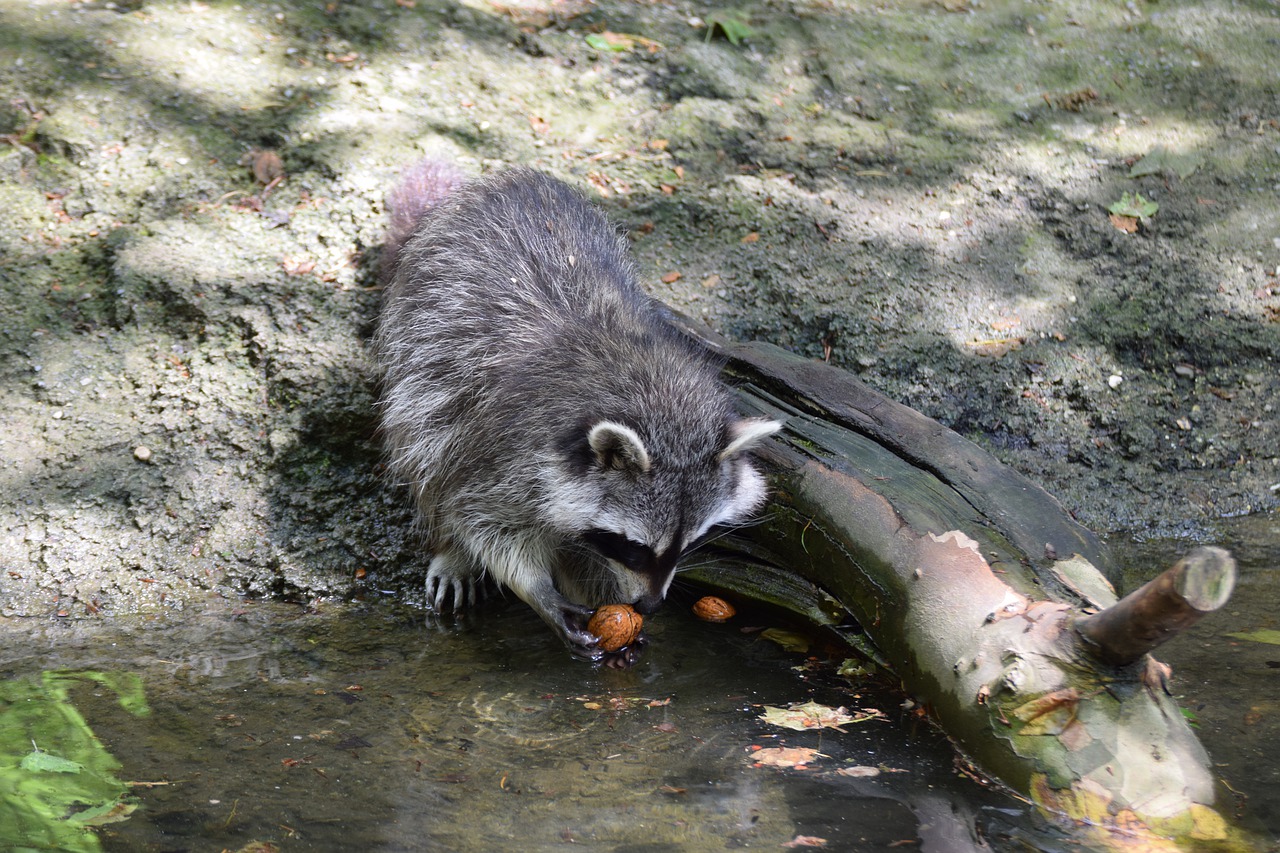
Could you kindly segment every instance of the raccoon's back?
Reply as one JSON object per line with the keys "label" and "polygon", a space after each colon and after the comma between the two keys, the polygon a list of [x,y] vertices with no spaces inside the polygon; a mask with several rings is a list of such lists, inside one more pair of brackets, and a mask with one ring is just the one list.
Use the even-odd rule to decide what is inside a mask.
{"label": "raccoon's back", "polygon": [[517,169],[470,183],[423,216],[401,254],[384,310],[384,320],[433,317],[438,327],[413,329],[426,334],[517,334],[592,313],[605,305],[638,309],[648,300],[637,287],[623,241],[600,212],[565,184],[533,170]]}
{"label": "raccoon's back", "polygon": [[[426,213],[401,251],[393,278],[385,294],[381,322],[373,343],[384,371],[383,424],[393,469],[401,479],[418,486],[420,506],[430,516],[435,496],[498,466],[493,456],[523,451],[536,454],[567,411],[580,408],[584,397],[600,397],[599,388],[619,383],[610,364],[652,358],[655,339],[671,337],[638,286],[623,241],[601,212],[564,184],[532,170],[519,169],[472,182]],[[525,397],[536,384],[536,409],[519,429],[512,429],[513,397]]]}

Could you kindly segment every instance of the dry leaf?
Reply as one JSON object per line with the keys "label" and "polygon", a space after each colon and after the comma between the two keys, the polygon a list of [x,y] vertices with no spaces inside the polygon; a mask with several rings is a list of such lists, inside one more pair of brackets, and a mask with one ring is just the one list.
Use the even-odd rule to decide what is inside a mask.
{"label": "dry leaf", "polygon": [[602,173],[592,171],[586,177],[589,184],[591,184],[602,197],[608,197],[613,193],[609,186],[609,178]]}
{"label": "dry leaf", "polygon": [[278,853],[280,848],[272,842],[252,840],[235,852],[238,853]]}
{"label": "dry leaf", "polygon": [[285,173],[282,159],[278,153],[273,150],[252,150],[246,154],[244,159],[251,168],[256,181],[264,185],[283,177]]}
{"label": "dry leaf", "polygon": [[1075,721],[1080,699],[1079,692],[1073,688],[1064,688],[1025,703],[1012,711],[1012,715],[1025,723],[1020,732],[1021,735],[1059,735]]}
{"label": "dry leaf", "polygon": [[296,276],[305,275],[313,271],[316,265],[314,261],[304,260],[295,260],[288,257],[284,257],[281,264],[287,276]]}
{"label": "dry leaf", "polygon": [[810,643],[808,636],[799,633],[775,628],[770,628],[760,632],[760,637],[775,643],[780,646],[786,651],[804,653],[808,651]]}
{"label": "dry leaf", "polygon": [[1020,348],[1026,342],[1023,337],[1004,339],[989,339],[971,342],[966,345],[973,350],[976,355],[993,358],[999,358]]}
{"label": "dry leaf", "polygon": [[1125,233],[1135,233],[1138,229],[1139,220],[1135,217],[1121,215],[1112,213],[1109,218],[1114,227]]}
{"label": "dry leaf", "polygon": [[1073,706],[1079,702],[1080,694],[1076,688],[1066,688],[1048,693],[1038,698],[1028,701],[1013,711],[1013,715],[1024,722],[1029,722],[1064,706]]}
{"label": "dry leaf", "polygon": [[815,749],[799,747],[772,747],[758,749],[753,756],[755,762],[763,766],[786,767],[800,767],[824,756]]}
{"label": "dry leaf", "polygon": [[855,778],[871,778],[881,775],[881,770],[877,767],[859,765],[836,769],[837,774]]}
{"label": "dry leaf", "polygon": [[1046,101],[1060,109],[1068,111],[1079,112],[1088,104],[1099,99],[1099,93],[1090,86],[1082,89],[1053,97],[1046,95],[1044,97]]}
{"label": "dry leaf", "polygon": [[807,847],[825,847],[827,844],[827,839],[815,836],[797,835],[793,840],[783,843],[781,846],[785,848],[792,849]]}
{"label": "dry leaf", "polygon": [[833,708],[811,701],[806,703],[793,705],[786,709],[766,705],[760,719],[772,725],[799,731],[828,727],[843,731],[840,726],[851,723],[860,722],[880,716],[878,712],[874,714],[865,714],[856,718],[848,713],[844,707]]}

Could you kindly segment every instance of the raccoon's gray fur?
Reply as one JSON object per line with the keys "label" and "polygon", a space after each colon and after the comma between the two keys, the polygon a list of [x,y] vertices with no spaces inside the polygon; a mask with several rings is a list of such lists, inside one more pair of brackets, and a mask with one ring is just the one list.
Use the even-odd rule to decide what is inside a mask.
{"label": "raccoon's gray fur", "polygon": [[383,372],[382,423],[393,476],[412,487],[433,555],[427,573],[428,600],[437,608],[469,605],[486,572],[535,609],[575,653],[596,660],[603,655],[583,625],[593,606],[631,602],[642,614],[654,611],[666,596],[679,557],[714,526],[744,521],[764,500],[765,485],[746,457],[751,448],[780,424],[737,416],[715,366],[664,321],[638,285],[623,239],[600,212],[567,185],[533,170],[515,169],[469,183],[427,209],[397,254],[374,343]]}

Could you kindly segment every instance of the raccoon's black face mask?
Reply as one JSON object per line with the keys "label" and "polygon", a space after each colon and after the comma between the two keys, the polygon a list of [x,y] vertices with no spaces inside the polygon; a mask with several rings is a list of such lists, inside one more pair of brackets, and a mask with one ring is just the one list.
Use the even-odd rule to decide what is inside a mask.
{"label": "raccoon's black face mask", "polygon": [[637,542],[618,532],[600,529],[586,531],[582,540],[606,559],[616,563],[643,579],[648,592],[633,603],[637,610],[646,615],[656,611],[665,597],[665,593],[678,561],[686,550],[673,543],[665,552],[658,553],[650,546]]}

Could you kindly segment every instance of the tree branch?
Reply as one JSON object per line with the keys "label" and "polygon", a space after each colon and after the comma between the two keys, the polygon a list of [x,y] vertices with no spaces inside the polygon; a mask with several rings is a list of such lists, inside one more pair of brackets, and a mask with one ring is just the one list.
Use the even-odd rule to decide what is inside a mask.
{"label": "tree branch", "polygon": [[1233,590],[1236,576],[1235,561],[1227,551],[1214,547],[1200,547],[1187,554],[1173,566],[1114,605],[1092,615],[1077,620],[1076,629],[1086,642],[1088,652],[1103,662],[1117,666],[1130,664],[1225,604]]}

